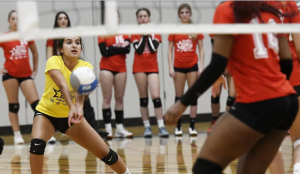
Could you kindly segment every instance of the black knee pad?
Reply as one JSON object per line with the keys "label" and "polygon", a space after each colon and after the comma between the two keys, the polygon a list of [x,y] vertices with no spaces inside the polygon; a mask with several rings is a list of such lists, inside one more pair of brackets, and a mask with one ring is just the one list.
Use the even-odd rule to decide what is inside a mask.
{"label": "black knee pad", "polygon": [[0,155],[1,155],[4,148],[4,141],[1,137],[0,139]]}
{"label": "black knee pad", "polygon": [[34,112],[36,111],[36,106],[38,105],[39,101],[38,99],[37,101],[36,101],[32,103],[31,102],[31,107]]}
{"label": "black knee pad", "polygon": [[147,107],[148,105],[148,100],[150,99],[146,98],[140,98],[140,106],[143,107]]}
{"label": "black knee pad", "polygon": [[107,156],[101,159],[102,161],[108,165],[112,165],[116,163],[118,160],[118,155],[115,151],[114,152],[111,148]]}
{"label": "black knee pad", "polygon": [[227,101],[227,106],[231,107],[231,105],[232,107],[235,102],[235,98],[233,97],[228,96]]}
{"label": "black knee pad", "polygon": [[217,164],[214,163],[207,160],[198,158],[196,161],[196,162],[193,167],[193,173],[196,174],[200,173],[203,174],[222,174],[222,169],[223,171],[222,167]]}
{"label": "black knee pad", "polygon": [[162,107],[161,98],[156,98],[158,99],[153,99],[153,103],[155,108],[159,108]]}
{"label": "black knee pad", "polygon": [[43,155],[46,147],[46,143],[45,141],[41,139],[36,138],[31,140],[30,153],[38,155]]}
{"label": "black knee pad", "polygon": [[220,97],[218,96],[214,98],[215,97],[211,96],[211,103],[215,104],[219,104],[220,100]]}
{"label": "black knee pad", "polygon": [[191,102],[191,106],[197,106],[197,100],[199,99],[194,100],[196,101]]}
{"label": "black knee pad", "polygon": [[16,113],[18,113],[19,109],[20,105],[19,107],[19,103],[9,103],[9,112]]}
{"label": "black knee pad", "polygon": [[179,99],[180,101],[180,97],[175,97],[175,104]]}

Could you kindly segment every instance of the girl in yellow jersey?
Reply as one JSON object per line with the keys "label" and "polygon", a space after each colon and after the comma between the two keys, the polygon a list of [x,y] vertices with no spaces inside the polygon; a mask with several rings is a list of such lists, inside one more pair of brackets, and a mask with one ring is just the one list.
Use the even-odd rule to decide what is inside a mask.
{"label": "girl in yellow jersey", "polygon": [[47,62],[45,72],[45,91],[36,109],[31,136],[32,136],[30,151],[30,164],[32,174],[39,174],[43,173],[43,167],[44,151],[46,146],[46,142],[53,136],[55,130],[58,130],[68,136],[80,145],[93,153],[97,157],[110,166],[115,172],[119,173],[130,174],[130,173],[123,161],[117,154],[116,152],[109,148],[98,134],[86,121],[83,116],[83,105],[85,97],[84,95],[80,95],[73,90],[70,84],[70,75],[75,69],[82,66],[93,67],[90,63],[79,59],[82,49],[82,42],[80,37],[68,37],[70,38],[58,39],[58,50],[61,56],[52,56]]}

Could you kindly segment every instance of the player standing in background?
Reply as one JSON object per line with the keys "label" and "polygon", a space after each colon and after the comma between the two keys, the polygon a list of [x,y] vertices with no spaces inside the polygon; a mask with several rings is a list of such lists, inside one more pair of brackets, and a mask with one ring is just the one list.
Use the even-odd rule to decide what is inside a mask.
{"label": "player standing in background", "polygon": [[[124,115],[124,102],[123,102],[126,84],[127,79],[126,60],[126,54],[129,54],[130,50],[130,39],[129,35],[117,35],[108,37],[98,36],[98,44],[102,57],[100,63],[100,73],[99,77],[103,96],[102,110],[105,126],[105,130],[109,133],[107,137],[108,139],[112,139],[112,134],[111,115],[112,117],[111,108],[112,88],[114,87],[115,108],[116,128],[114,137],[124,138],[129,137],[133,137],[133,134],[125,129],[123,125]],[[120,17],[118,12],[117,16],[118,22]]]}
{"label": "player standing in background", "polygon": [[[216,123],[206,140],[201,150],[197,160],[193,168],[194,173],[208,174],[210,173],[221,174],[224,168],[232,161],[240,156],[236,172],[245,174],[264,173],[276,154],[287,131],[293,123],[298,110],[298,101],[293,88],[288,81],[292,70],[292,58],[287,39],[283,35],[265,34],[254,33],[256,34],[241,34],[215,35],[214,45],[211,62],[203,72],[197,81],[179,101],[169,109],[165,117],[166,122],[175,125],[188,105],[194,101],[210,87],[220,76],[226,68],[228,62],[228,69],[235,81],[236,90],[238,95],[235,103],[228,112],[224,113]],[[286,16],[263,1],[227,1],[217,7],[215,14],[217,20],[213,22],[217,24],[251,23],[256,24],[265,22],[273,25],[280,22],[279,15]]]}
{"label": "player standing in background", "polygon": [[[18,116],[19,106],[18,96],[19,86],[26,99],[30,104],[32,109],[35,111],[35,108],[39,101],[37,90],[35,84],[33,80],[36,77],[38,68],[38,52],[34,41],[14,40],[16,41],[12,41],[0,43],[0,47],[2,47],[4,52],[5,61],[4,65],[4,69],[0,69],[0,73],[2,76],[2,81],[6,92],[9,105],[9,116],[12,127],[14,134],[14,144],[23,144],[24,142],[20,130]],[[16,32],[18,28],[17,23],[17,11],[11,10],[8,16],[9,27],[9,31],[5,33]],[[28,46],[32,52],[33,58],[33,70],[31,69],[29,59]]]}
{"label": "player standing in background", "polygon": [[[204,65],[204,55],[203,42],[204,36],[201,34],[188,34],[176,35],[172,34],[168,36],[169,44],[168,52],[169,74],[174,80],[175,92],[175,102],[180,99],[184,92],[185,82],[187,81],[189,88],[194,84],[198,77],[201,73],[203,69]],[[194,22],[190,19],[192,14],[191,8],[189,4],[181,4],[178,9],[178,16],[180,19],[182,24],[189,24]],[[197,132],[194,127],[197,114],[197,101],[191,104],[190,113],[190,121],[189,132],[190,136],[197,136]],[[175,129],[175,136],[182,136],[181,118],[179,119],[177,125]],[[196,51],[196,46],[198,46],[200,58],[198,58]],[[173,52],[175,46],[174,61],[174,66],[173,63]],[[198,61],[199,59],[200,65],[200,69],[198,66]]]}
{"label": "player standing in background", "polygon": [[[135,50],[133,70],[134,77],[138,88],[140,100],[140,109],[143,121],[145,128],[144,137],[148,138],[152,137],[152,133],[149,119],[148,100],[148,86],[150,91],[151,96],[155,110],[155,114],[156,116],[159,129],[159,137],[169,137],[169,134],[165,128],[163,117],[162,103],[160,96],[160,86],[159,73],[157,59],[157,51],[159,44],[161,41],[161,35],[151,34],[147,35],[131,35],[131,41]],[[139,8],[136,13],[137,20],[140,25],[146,25],[150,22],[150,18],[151,14],[149,9],[145,8]]]}

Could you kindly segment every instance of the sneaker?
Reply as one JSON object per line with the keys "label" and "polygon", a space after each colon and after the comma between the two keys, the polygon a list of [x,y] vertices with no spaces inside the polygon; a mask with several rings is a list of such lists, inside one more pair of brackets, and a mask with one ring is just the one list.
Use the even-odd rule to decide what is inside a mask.
{"label": "sneaker", "polygon": [[145,127],[144,137],[147,138],[152,138],[152,136],[151,127],[147,127],[146,129]]}
{"label": "sneaker", "polygon": [[115,134],[114,136],[118,138],[133,138],[133,134],[125,129],[126,128],[121,128],[123,129],[116,129]]}
{"label": "sneaker", "polygon": [[20,144],[24,144],[24,138],[23,140],[22,135],[17,135],[19,136],[14,136],[14,143],[15,145]]}
{"label": "sneaker", "polygon": [[166,127],[162,127],[160,128],[159,129],[159,137],[166,138],[170,137],[169,136],[169,134],[165,128]]}
{"label": "sneaker", "polygon": [[179,130],[176,126],[175,129],[175,136],[182,136],[182,128],[180,126]]}
{"label": "sneaker", "polygon": [[197,136],[197,134],[198,134],[196,130],[191,128],[190,126],[189,129],[189,135],[192,136]]}
{"label": "sneaker", "polygon": [[49,144],[55,144],[56,143],[56,139],[53,135],[48,141]]}
{"label": "sneaker", "polygon": [[107,139],[109,140],[112,139],[113,135],[112,137],[112,129],[106,129],[106,131],[108,134],[106,138]]}
{"label": "sneaker", "polygon": [[217,120],[213,120],[211,123],[210,127],[207,129],[207,134],[209,134],[212,128],[216,121]]}

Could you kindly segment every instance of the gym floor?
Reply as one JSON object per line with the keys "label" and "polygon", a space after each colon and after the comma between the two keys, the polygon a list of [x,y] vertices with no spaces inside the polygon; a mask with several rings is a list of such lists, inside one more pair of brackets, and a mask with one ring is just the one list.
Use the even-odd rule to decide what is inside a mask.
{"label": "gym floor", "polygon": [[[142,137],[144,129],[143,127],[128,127],[127,129],[135,134],[134,139],[114,139],[106,143],[119,154],[126,163],[132,174],[166,174],[191,173],[193,162],[197,157],[200,149],[206,138],[206,131],[210,123],[197,123],[196,127],[199,133],[198,137],[190,138],[188,134],[184,134],[181,138],[177,138],[172,135],[167,139],[162,139],[156,136],[151,139],[146,139]],[[55,145],[48,145],[45,151],[44,170],[44,174],[86,174],[113,173],[109,166],[106,165],[92,154],[72,141],[67,139],[62,139],[60,133],[54,133],[58,141]],[[30,174],[29,155],[29,149],[30,135],[23,135],[26,144],[13,146],[13,136],[4,136],[5,146],[3,153],[0,157],[0,174]],[[286,173],[292,173],[292,145],[289,137],[287,136],[282,145],[282,149],[285,165],[285,169]],[[236,160],[223,172],[226,174],[235,174],[236,164]],[[152,129],[154,136],[158,134],[158,128],[154,125]],[[166,127],[170,134],[174,134],[174,127]],[[183,124],[183,131],[188,133],[188,124]]]}

